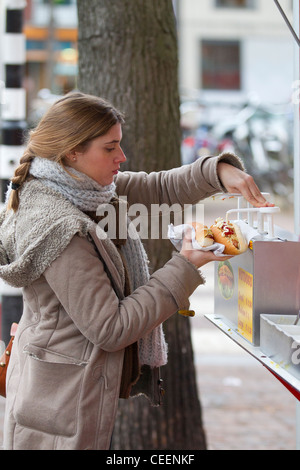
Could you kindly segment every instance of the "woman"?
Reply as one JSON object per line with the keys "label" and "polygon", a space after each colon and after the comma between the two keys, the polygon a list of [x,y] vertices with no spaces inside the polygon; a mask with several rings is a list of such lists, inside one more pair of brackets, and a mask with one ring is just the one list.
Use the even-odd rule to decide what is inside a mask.
{"label": "woman", "polygon": [[147,393],[154,404],[159,403],[160,390],[156,372],[167,360],[167,350],[161,326],[162,322],[179,310],[188,308],[190,295],[204,281],[197,269],[216,258],[213,254],[191,250],[191,242],[185,238],[181,251],[149,278],[146,256],[139,238],[128,236],[126,240],[117,235],[112,241],[102,230],[97,208],[108,203],[118,210],[118,196],[126,196],[129,205],[138,202],[150,207],[151,202],[191,204],[222,189],[243,193],[249,201],[257,205],[267,204],[252,179],[242,171],[242,164],[236,156],[228,155],[203,159],[189,166],[161,173],[119,173],[120,166],[126,159],[121,147],[123,116],[108,103],[98,98],[80,93],[71,93],[54,104],[30,136],[27,147],[13,178],[8,192],[6,209],[1,214],[1,258],[0,276],[12,286],[23,288],[24,309],[15,340],[7,376],[7,394],[4,439],[4,449],[109,449],[119,397],[125,398],[140,393]]}

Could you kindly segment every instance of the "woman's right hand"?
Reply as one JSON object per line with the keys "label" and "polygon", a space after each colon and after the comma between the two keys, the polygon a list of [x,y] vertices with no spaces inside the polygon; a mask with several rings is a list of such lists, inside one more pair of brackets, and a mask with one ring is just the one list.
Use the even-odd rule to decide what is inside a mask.
{"label": "woman's right hand", "polygon": [[222,261],[227,260],[232,258],[234,256],[225,256],[219,257],[215,255],[212,251],[203,251],[193,248],[192,243],[192,236],[191,238],[192,230],[188,229],[185,233],[180,254],[187,258],[187,259],[199,269],[206,264],[212,261]]}

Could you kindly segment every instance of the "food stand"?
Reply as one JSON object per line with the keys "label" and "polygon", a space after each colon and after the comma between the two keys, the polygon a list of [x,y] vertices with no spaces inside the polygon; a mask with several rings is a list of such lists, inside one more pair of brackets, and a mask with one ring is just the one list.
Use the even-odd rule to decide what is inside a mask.
{"label": "food stand", "polygon": [[282,383],[296,399],[297,450],[300,450],[300,240],[300,134],[299,130],[300,120],[299,94],[300,86],[300,44],[299,33],[300,15],[299,0],[293,0],[294,26],[290,24],[278,0],[274,1],[295,39],[295,76],[293,101],[294,107],[294,211],[295,231],[291,233],[276,225],[276,212],[281,209],[255,210],[238,195],[227,195],[231,198],[237,199],[237,207],[227,212],[227,218],[232,220],[236,217],[255,229],[257,233],[250,242],[246,252],[228,261],[221,261],[215,264],[214,313],[204,316],[228,337],[265,367],[274,377]]}
{"label": "food stand", "polygon": [[257,209],[250,207],[241,196],[230,194],[226,197],[238,199],[238,208],[228,211],[226,217],[233,221],[233,212],[237,215],[236,223],[241,222],[251,228],[255,234],[251,239],[247,251],[241,255],[215,264],[215,273],[214,314],[206,315],[207,319],[261,363],[277,378],[281,381],[296,398],[300,401],[300,321],[298,317],[300,306],[300,244],[296,235],[285,230],[275,224],[276,214],[280,209],[276,207]]}
{"label": "food stand", "polygon": [[214,313],[204,316],[223,333],[262,365],[295,397],[295,405],[297,436],[297,449],[300,449],[300,324],[298,318],[300,307],[300,245],[297,235],[289,232],[276,225],[277,208],[259,211],[248,208],[241,209],[242,204],[246,204],[240,196],[232,200],[232,195],[228,195],[232,202],[238,199],[238,209],[227,212],[227,217],[238,222],[242,219],[242,223],[253,226],[257,233],[250,242],[246,252],[231,259],[215,263],[214,271]]}

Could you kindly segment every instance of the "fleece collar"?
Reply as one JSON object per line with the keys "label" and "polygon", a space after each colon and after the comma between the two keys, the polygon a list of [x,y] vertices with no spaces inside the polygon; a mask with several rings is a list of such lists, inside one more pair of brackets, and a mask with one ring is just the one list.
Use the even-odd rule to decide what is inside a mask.
{"label": "fleece collar", "polygon": [[[24,183],[20,192],[20,204],[17,212],[8,211],[4,208],[0,214],[0,276],[5,282],[14,287],[25,287],[40,277],[47,268],[65,249],[76,234],[83,237],[90,237],[91,233],[95,239],[97,231],[102,230],[90,218],[60,194],[37,180],[32,180]],[[107,238],[99,240],[100,245],[110,259],[116,264],[118,271],[122,273],[123,266],[122,261],[114,244]]]}

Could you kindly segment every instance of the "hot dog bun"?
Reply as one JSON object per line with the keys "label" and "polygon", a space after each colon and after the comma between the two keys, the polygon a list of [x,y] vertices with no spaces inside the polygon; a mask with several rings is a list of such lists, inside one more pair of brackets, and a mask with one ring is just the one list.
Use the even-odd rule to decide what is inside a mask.
{"label": "hot dog bun", "polygon": [[247,250],[248,246],[246,241],[243,236],[238,225],[231,222],[227,222],[222,218],[218,218],[215,222],[211,227],[215,242],[222,244],[225,246],[224,254],[233,255],[239,255]]}
{"label": "hot dog bun", "polygon": [[195,231],[195,238],[198,244],[203,248],[208,247],[214,244],[214,238],[211,230],[205,225],[201,223],[197,222],[193,222],[192,225],[194,227]]}

